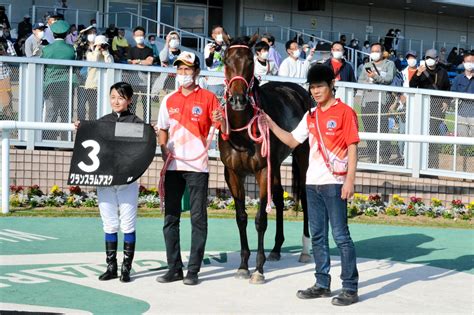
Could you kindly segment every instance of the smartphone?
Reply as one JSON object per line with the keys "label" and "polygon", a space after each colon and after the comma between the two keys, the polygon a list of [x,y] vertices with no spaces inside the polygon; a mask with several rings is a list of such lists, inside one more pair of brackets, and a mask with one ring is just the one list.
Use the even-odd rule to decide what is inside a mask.
{"label": "smartphone", "polygon": [[366,72],[371,73],[369,72],[373,72],[372,71],[371,67],[365,67]]}
{"label": "smartphone", "polygon": [[425,60],[421,60],[420,62],[420,66],[425,66]]}

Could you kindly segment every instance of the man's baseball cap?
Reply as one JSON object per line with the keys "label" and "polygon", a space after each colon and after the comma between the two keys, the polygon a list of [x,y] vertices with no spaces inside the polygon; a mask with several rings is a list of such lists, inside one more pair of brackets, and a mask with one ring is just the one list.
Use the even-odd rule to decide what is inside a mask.
{"label": "man's baseball cap", "polygon": [[51,31],[56,34],[63,34],[68,32],[70,28],[70,24],[63,20],[58,20],[50,26]]}
{"label": "man's baseball cap", "polygon": [[425,54],[425,58],[427,57],[435,59],[438,57],[438,54],[436,49],[428,49]]}
{"label": "man's baseball cap", "polygon": [[172,65],[177,66],[180,64],[178,63],[182,63],[188,66],[198,68],[200,67],[200,61],[198,57],[193,53],[192,52],[182,51]]}
{"label": "man's baseball cap", "polygon": [[416,58],[417,58],[417,54],[416,51],[413,50],[409,50],[405,55],[405,57],[412,56]]}
{"label": "man's baseball cap", "polygon": [[40,29],[44,29],[48,27],[45,24],[41,23],[35,23],[32,28],[33,30]]}

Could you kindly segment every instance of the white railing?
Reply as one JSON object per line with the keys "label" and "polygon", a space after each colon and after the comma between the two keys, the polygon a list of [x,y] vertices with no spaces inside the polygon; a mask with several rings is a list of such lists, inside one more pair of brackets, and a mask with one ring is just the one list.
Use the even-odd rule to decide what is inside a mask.
{"label": "white railing", "polygon": [[[410,174],[415,177],[422,175],[430,175],[472,179],[474,175],[470,170],[474,161],[466,168],[459,168],[457,160],[466,160],[466,154],[470,154],[474,151],[469,148],[468,153],[460,153],[473,143],[471,138],[458,137],[458,108],[461,100],[474,102],[474,94],[408,88],[340,82],[336,82],[337,94],[345,103],[352,105],[361,118],[360,129],[363,133],[368,125],[364,117],[373,117],[369,124],[376,126],[375,135],[391,139],[389,156],[384,156],[384,140],[379,140],[373,152],[368,149],[369,145],[361,144],[360,168],[374,170]],[[20,122],[43,122],[45,92],[42,84],[45,80],[45,66],[62,66],[68,77],[68,96],[61,102],[67,110],[67,119],[60,121],[64,123],[70,123],[77,120],[81,85],[73,85],[71,80],[81,69],[96,68],[98,80],[95,95],[97,102],[96,118],[109,112],[109,87],[117,81],[129,81],[142,97],[137,103],[137,114],[147,122],[154,122],[157,118],[159,107],[159,101],[152,98],[160,99],[176,85],[173,75],[176,69],[150,66],[96,63],[35,58],[0,57],[0,62],[8,63],[12,72],[12,82],[14,118],[3,118],[7,120],[16,120]],[[429,144],[435,144],[438,136],[430,134],[430,108],[440,103],[432,103],[441,98],[447,99],[450,109],[443,119],[453,136],[449,137],[451,145],[443,155],[451,160],[438,167],[428,161],[433,150]],[[21,130],[10,137],[11,144],[32,149],[36,147],[73,148],[73,135],[69,132],[68,138],[64,140],[47,140],[40,131],[30,130]],[[394,129],[387,131],[384,121],[387,116],[398,117],[399,113],[390,113],[385,111],[382,99],[386,99],[386,95],[406,95],[406,108],[403,113],[406,126],[404,131]],[[363,95],[369,91],[376,94],[378,110],[373,114],[364,114],[362,107]],[[280,81],[304,84],[305,79],[268,76],[261,79],[267,81]],[[423,143],[405,143],[404,136],[425,136]],[[398,144],[401,149],[403,160],[397,164],[392,154]],[[208,78],[223,77],[223,73],[202,71],[201,75]],[[373,161],[369,160],[373,156],[377,157]],[[367,150],[364,156],[362,150]]]}
{"label": "white railing", "polygon": [[[10,142],[9,135],[11,130],[43,130],[66,131],[70,131],[74,130],[74,125],[69,123],[52,123],[30,122],[6,121],[0,121],[0,130],[2,133],[2,149],[1,155],[2,161],[1,178],[2,188],[1,197],[2,213],[4,214],[9,213],[10,186],[9,169],[10,160],[9,158]],[[445,144],[474,145],[474,138],[458,137],[457,138],[442,136],[405,135],[399,135],[399,140],[411,143],[412,144],[429,142],[435,144]],[[360,136],[361,140],[391,141],[393,136],[386,134],[377,134],[360,132]]]}
{"label": "white railing", "polygon": [[81,9],[73,8],[59,8],[52,6],[47,6],[33,5],[31,11],[32,9],[32,23],[41,22],[46,22],[43,17],[49,13],[59,13],[64,15],[64,18],[68,23],[77,25],[82,24],[88,26],[91,19],[95,19],[100,24],[100,15],[98,11],[94,10]]}

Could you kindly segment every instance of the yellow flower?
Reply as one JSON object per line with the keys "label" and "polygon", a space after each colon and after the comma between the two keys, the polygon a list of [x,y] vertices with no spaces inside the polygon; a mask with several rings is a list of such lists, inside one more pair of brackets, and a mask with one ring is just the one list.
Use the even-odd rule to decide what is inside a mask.
{"label": "yellow flower", "polygon": [[54,185],[51,189],[50,192],[51,194],[55,194],[61,191],[60,190],[60,189],[58,185]]}
{"label": "yellow flower", "polygon": [[288,199],[290,195],[289,194],[287,191],[284,191],[283,196],[284,199]]}
{"label": "yellow flower", "polygon": [[69,196],[67,200],[67,203],[73,203],[74,201],[74,197],[73,196]]}

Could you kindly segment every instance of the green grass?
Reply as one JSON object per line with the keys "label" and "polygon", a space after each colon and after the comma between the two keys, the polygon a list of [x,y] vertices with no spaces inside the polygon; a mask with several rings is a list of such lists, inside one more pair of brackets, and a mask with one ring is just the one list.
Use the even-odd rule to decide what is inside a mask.
{"label": "green grass", "polygon": [[[456,220],[440,218],[431,218],[423,216],[409,217],[404,215],[394,216],[381,215],[373,217],[363,215],[348,219],[349,223],[364,224],[371,224],[401,226],[415,226],[424,227],[447,228],[474,229],[474,220]],[[9,214],[1,214],[0,217],[99,217],[99,212],[97,208],[64,208],[13,208]],[[218,210],[212,209],[208,209],[208,216],[211,218],[235,219],[235,211],[224,209]],[[151,218],[158,218],[163,216],[160,209],[152,208],[139,208],[138,213],[138,217]],[[303,221],[303,213],[290,210],[284,212],[285,221]],[[256,208],[249,208],[247,211],[250,220],[256,215]],[[270,220],[275,220],[275,209],[268,215]],[[189,217],[189,212],[183,212],[182,217]]]}

